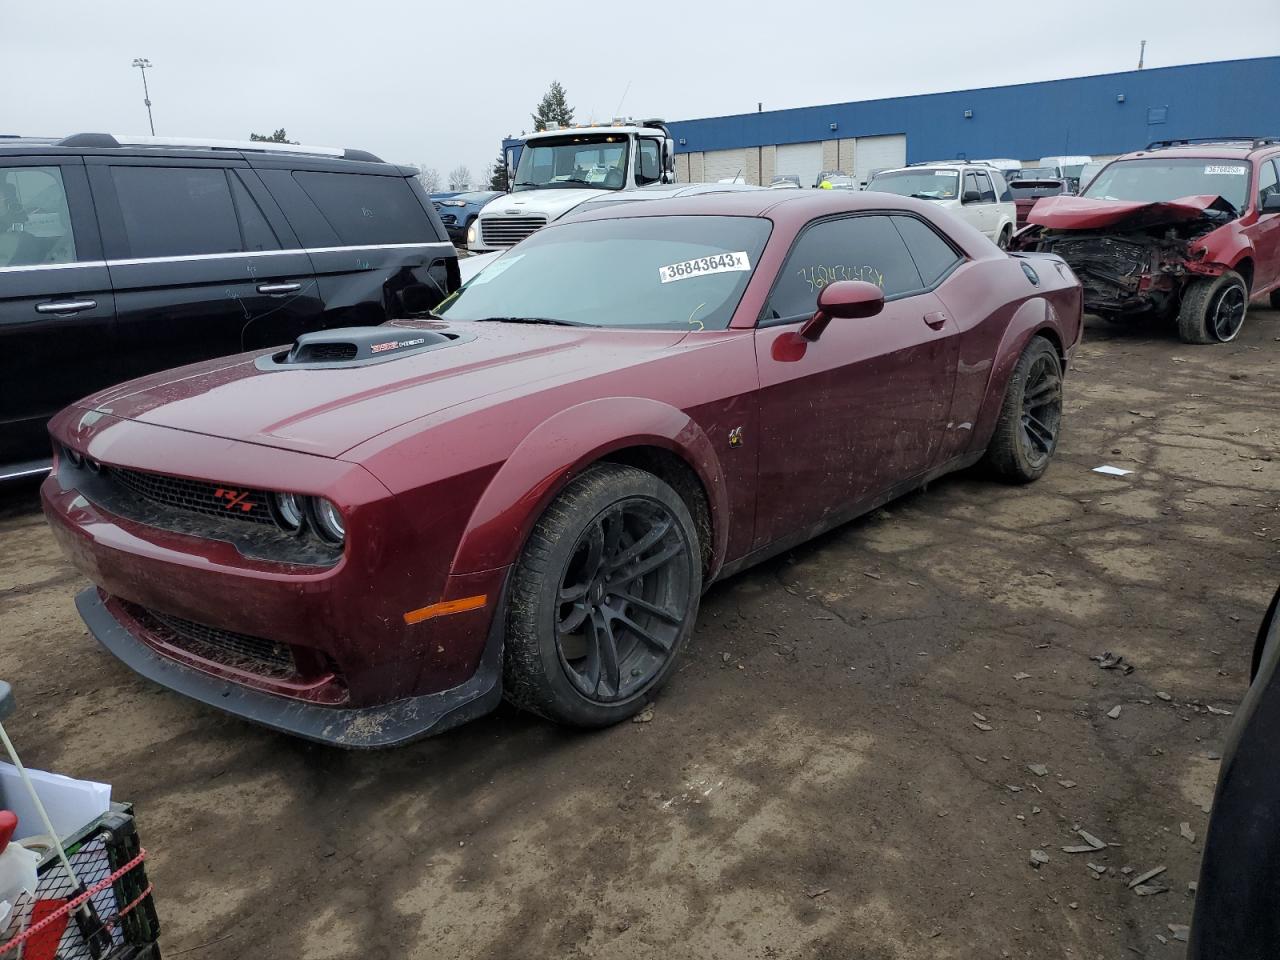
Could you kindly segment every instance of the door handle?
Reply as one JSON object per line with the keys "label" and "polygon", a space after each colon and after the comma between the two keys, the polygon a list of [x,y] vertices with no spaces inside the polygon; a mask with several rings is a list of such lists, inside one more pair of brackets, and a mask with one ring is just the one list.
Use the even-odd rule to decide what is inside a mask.
{"label": "door handle", "polygon": [[925,323],[931,328],[935,330],[941,329],[946,323],[948,319],[947,315],[943,312],[934,312],[926,314],[923,318]]}
{"label": "door handle", "polygon": [[300,290],[302,286],[300,282],[282,282],[278,283],[265,283],[257,285],[257,291],[262,294],[273,295],[296,292]]}
{"label": "door handle", "polygon": [[97,301],[92,299],[82,299],[80,300],[56,301],[37,304],[34,309],[40,314],[72,314],[97,308]]}

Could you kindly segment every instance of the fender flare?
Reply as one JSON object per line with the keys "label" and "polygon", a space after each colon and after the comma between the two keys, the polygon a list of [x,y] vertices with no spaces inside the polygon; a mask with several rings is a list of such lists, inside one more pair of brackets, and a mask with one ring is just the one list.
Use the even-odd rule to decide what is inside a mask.
{"label": "fender flare", "polygon": [[698,424],[682,410],[653,399],[634,397],[612,397],[588,401],[560,411],[538,425],[519,443],[491,480],[476,504],[454,557],[451,571],[455,576],[514,564],[540,514],[565,486],[587,467],[614,452],[636,446],[651,446],[669,451],[682,459],[696,473],[707,495],[713,538],[708,583],[722,564],[728,540],[729,503],[721,463],[709,438]]}
{"label": "fender flare", "polygon": [[1070,344],[1064,343],[1060,329],[1056,326],[1052,305],[1044,298],[1035,298],[1022,304],[1016,312],[1007,327],[994,359],[986,390],[975,425],[972,450],[985,449],[993,435],[1003,404],[1008,383],[1018,359],[1033,337],[1043,332],[1051,334],[1058,350],[1063,352]]}

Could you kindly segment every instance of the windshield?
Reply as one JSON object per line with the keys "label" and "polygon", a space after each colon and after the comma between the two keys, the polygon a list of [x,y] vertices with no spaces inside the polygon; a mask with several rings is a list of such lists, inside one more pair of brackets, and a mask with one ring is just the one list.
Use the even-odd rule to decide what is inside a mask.
{"label": "windshield", "polygon": [[1035,198],[1060,194],[1064,192],[1064,184],[1059,181],[1044,181],[1014,180],[1009,185],[1010,191],[1015,199]]}
{"label": "windshield", "polygon": [[1113,162],[1096,175],[1082,196],[1097,199],[1149,202],[1169,201],[1194,196],[1220,196],[1232,205],[1237,212],[1243,210],[1247,202],[1250,166],[1247,162],[1210,158],[1163,158],[1154,157]]}
{"label": "windshield", "polygon": [[617,328],[698,330],[727,328],[771,230],[770,222],[760,218],[708,216],[651,216],[562,223],[537,232],[473,278],[437,311],[451,320],[522,319]]}
{"label": "windshield", "polygon": [[514,191],[555,188],[580,188],[621,189],[625,186],[628,157],[628,137],[616,134],[576,135],[532,141],[522,150],[515,176]]}
{"label": "windshield", "polygon": [[925,199],[942,200],[955,199],[958,195],[959,175],[953,170],[912,169],[876,174],[865,189]]}

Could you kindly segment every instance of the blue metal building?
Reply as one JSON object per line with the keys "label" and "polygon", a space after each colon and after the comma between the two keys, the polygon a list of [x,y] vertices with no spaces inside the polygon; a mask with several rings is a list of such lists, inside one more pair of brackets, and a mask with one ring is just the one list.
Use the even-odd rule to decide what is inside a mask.
{"label": "blue metal building", "polygon": [[767,183],[774,174],[794,174],[809,186],[818,170],[842,169],[865,180],[873,169],[911,162],[957,158],[1010,158],[1026,161],[1049,155],[1074,154],[1108,157],[1142,147],[1151,140],[1222,135],[1280,135],[1280,56],[1185,65],[996,87],[675,121],[669,125],[677,141],[677,173],[682,181],[711,181],[739,175],[749,182]]}

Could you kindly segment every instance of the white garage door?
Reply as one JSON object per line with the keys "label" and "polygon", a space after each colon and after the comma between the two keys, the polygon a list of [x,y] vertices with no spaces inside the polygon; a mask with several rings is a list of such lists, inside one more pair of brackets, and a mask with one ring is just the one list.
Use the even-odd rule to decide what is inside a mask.
{"label": "white garage door", "polygon": [[813,187],[822,168],[822,142],[811,142],[807,143],[777,145],[776,150],[775,175],[799,175],[801,187]]}
{"label": "white garage door", "polygon": [[856,176],[860,183],[865,183],[875,170],[905,166],[906,162],[906,136],[902,134],[884,136],[862,137],[856,138],[855,149]]}
{"label": "white garage door", "polygon": [[710,183],[714,183],[720,180],[732,178],[739,174],[746,178],[745,150],[740,149],[735,150],[711,151],[704,153],[704,169],[703,180]]}

